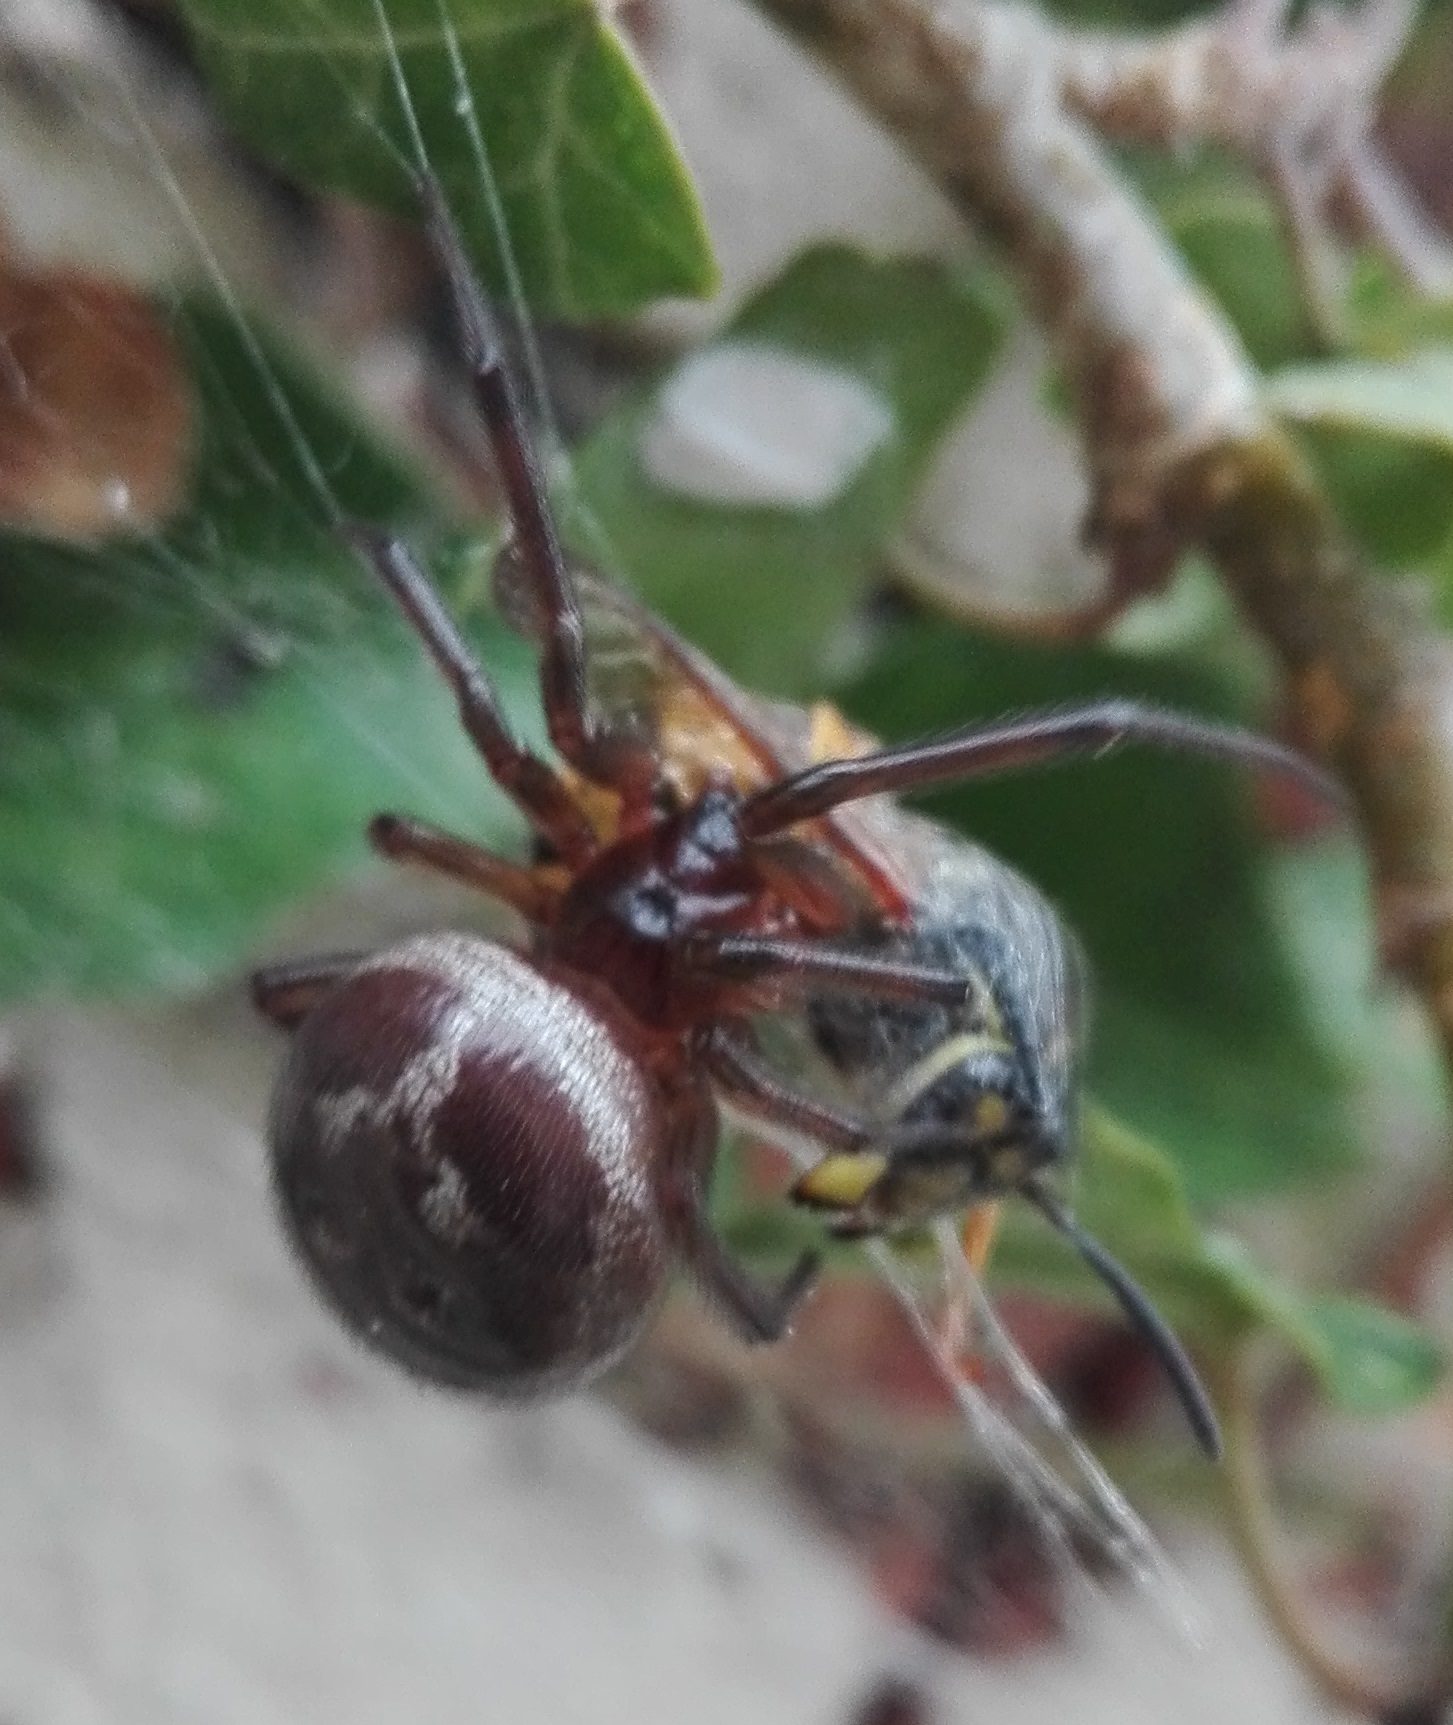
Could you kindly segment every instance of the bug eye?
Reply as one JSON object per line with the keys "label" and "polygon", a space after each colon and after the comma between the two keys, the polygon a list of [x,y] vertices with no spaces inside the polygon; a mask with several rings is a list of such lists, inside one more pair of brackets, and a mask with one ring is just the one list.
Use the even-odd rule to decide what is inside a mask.
{"label": "bug eye", "polygon": [[656,1093],[622,1034],[597,1008],[504,949],[458,934],[410,942],[373,958],[330,994],[300,1026],[275,1095],[269,1132],[275,1183],[287,1230],[317,1286],[346,1323],[371,1345],[425,1378],[511,1396],[582,1382],[609,1364],[635,1338],[665,1280],[668,1250],[659,1197],[658,1168],[666,1138]]}

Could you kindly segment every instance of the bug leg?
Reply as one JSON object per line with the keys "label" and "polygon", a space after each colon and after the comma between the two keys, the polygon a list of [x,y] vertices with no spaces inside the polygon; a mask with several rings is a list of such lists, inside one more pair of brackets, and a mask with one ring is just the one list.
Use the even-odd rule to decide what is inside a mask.
{"label": "bug leg", "polygon": [[542,639],[541,692],[550,740],[566,760],[589,774],[596,756],[596,737],[587,697],[585,630],[578,598],[547,503],[547,491],[540,461],[527,433],[525,419],[505,365],[493,318],[467,259],[438,183],[426,175],[418,181],[430,245],[450,287],[458,335],[471,373],[474,398],[486,430],[508,506],[516,552],[536,613]]}
{"label": "bug leg", "polygon": [[419,864],[506,903],[532,923],[552,922],[562,894],[542,877],[541,871],[513,863],[469,842],[407,817],[386,813],[374,817],[367,830],[371,845],[381,854],[392,860]]}
{"label": "bug leg", "polygon": [[976,996],[975,983],[962,972],[852,952],[809,941],[741,936],[707,937],[691,942],[685,956],[689,966],[727,980],[753,986],[760,991],[759,1009],[768,1010],[800,1000],[805,994],[835,992],[860,993],[883,999],[962,1008]]}
{"label": "bug leg", "polygon": [[747,1116],[806,1138],[829,1149],[848,1154],[865,1152],[881,1133],[875,1123],[812,1097],[787,1085],[760,1059],[744,1038],[720,1029],[705,1042],[702,1051],[703,1063],[723,1101]]}
{"label": "bug leg", "polygon": [[1331,807],[1346,809],[1346,796],[1335,780],[1291,748],[1238,727],[1217,724],[1129,700],[1112,699],[992,725],[978,726],[929,740],[812,766],[750,796],[740,811],[741,830],[749,838],[763,838],[857,800],[883,793],[904,793],[1079,755],[1097,755],[1131,740],[1180,752],[1232,761],[1273,774],[1309,790]]}
{"label": "bug leg", "polygon": [[349,954],[318,957],[266,967],[253,973],[250,979],[250,990],[255,1007],[281,1028],[292,1029],[319,1003],[326,994],[349,974],[365,955]]}
{"label": "bug leg", "polygon": [[402,542],[387,533],[357,524],[345,525],[343,535],[374,571],[408,618],[455,696],[461,722],[496,782],[510,795],[532,823],[570,863],[586,860],[596,848],[592,832],[561,778],[549,766],[518,743],[505,720],[494,685],[465,642],[422,568]]}

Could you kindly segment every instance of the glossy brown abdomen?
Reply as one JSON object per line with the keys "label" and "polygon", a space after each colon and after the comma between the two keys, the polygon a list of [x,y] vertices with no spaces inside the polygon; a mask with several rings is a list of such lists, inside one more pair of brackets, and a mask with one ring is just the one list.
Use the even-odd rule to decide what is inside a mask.
{"label": "glossy brown abdomen", "polygon": [[501,946],[462,934],[439,934],[402,943],[361,963],[300,1025],[275,1096],[269,1128],[276,1188],[290,1236],[324,1294],[356,1332],[423,1378],[513,1397],[579,1384],[606,1367],[633,1342],[664,1284],[671,1258],[656,1185],[666,1129],[656,1091],[632,1050],[628,1026],[611,1024],[607,1011]]}

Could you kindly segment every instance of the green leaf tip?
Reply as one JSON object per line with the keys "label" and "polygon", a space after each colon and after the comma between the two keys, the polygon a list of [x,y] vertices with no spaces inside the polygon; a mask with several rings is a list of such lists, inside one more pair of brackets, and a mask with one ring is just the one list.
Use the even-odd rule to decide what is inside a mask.
{"label": "green leaf tip", "polygon": [[[420,146],[460,226],[466,248],[491,292],[507,286],[505,234],[533,312],[576,319],[627,313],[664,294],[708,295],[718,277],[700,204],[676,142],[618,31],[589,0],[387,0],[335,0],[309,7],[277,0],[183,0],[199,57],[230,124],[259,152],[306,184],[358,198],[406,218],[415,215],[411,178]],[[399,76],[408,92],[408,109],[399,101]],[[382,11],[391,25],[391,41],[379,25]]]}

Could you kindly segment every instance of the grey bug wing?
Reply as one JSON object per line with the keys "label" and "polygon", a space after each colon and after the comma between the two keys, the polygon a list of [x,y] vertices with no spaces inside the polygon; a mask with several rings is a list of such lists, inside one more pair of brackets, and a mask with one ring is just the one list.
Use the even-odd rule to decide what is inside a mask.
{"label": "grey bug wing", "polygon": [[917,833],[918,917],[924,929],[949,931],[957,964],[984,972],[1018,1046],[1032,1052],[1040,1088],[1039,1109],[1053,1134],[1066,1143],[1075,1135],[1067,1111],[1072,1107],[1077,1065],[1088,1027],[1087,970],[1079,944],[1054,908],[1035,885],[993,854],[941,827],[898,811],[901,819],[927,831]]}
{"label": "grey bug wing", "polygon": [[[951,828],[902,806],[894,797],[883,795],[845,806],[821,824],[832,828],[834,849],[872,886],[878,924],[901,929],[893,944],[912,960],[972,974],[984,972],[991,991],[1018,1021],[1013,1030],[1020,1047],[1037,1049],[1047,1089],[1067,1100],[1085,1031],[1087,971],[1077,940],[1036,885],[989,850]],[[843,734],[830,741],[821,722],[815,727],[812,760],[857,753],[876,746],[876,740],[839,722]],[[882,914],[891,894],[896,894],[903,913],[895,917]]]}
{"label": "grey bug wing", "polygon": [[[858,930],[876,951],[963,977],[965,997],[961,1006],[820,996],[808,1003],[809,1028],[852,1105],[929,1136],[890,1161],[874,1188],[836,1220],[848,1232],[921,1225],[934,1216],[1010,1190],[1028,1171],[1052,1168],[1072,1155],[1079,1123],[1079,1058],[1084,1040],[1084,971],[1076,942],[1042,893],[987,849],[908,812],[887,805],[870,820],[883,842],[892,837],[904,880],[913,883],[913,914],[907,924]],[[1003,1112],[997,1123],[982,1114],[984,1103]],[[807,1200],[837,1209],[832,1198],[817,1194]]]}

